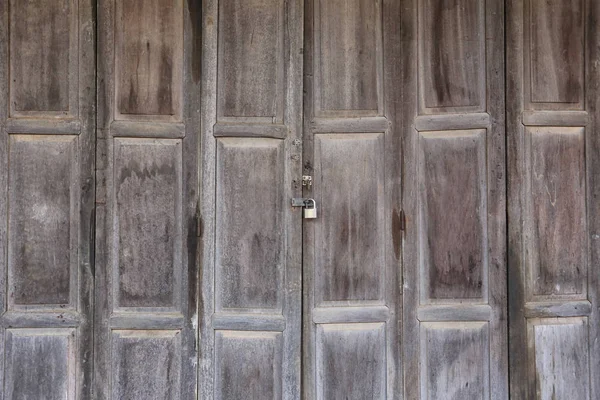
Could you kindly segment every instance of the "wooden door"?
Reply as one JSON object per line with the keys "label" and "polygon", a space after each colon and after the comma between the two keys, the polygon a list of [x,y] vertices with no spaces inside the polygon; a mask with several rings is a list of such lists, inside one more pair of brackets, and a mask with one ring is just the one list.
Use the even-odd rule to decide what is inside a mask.
{"label": "wooden door", "polygon": [[202,139],[202,165],[200,209],[202,246],[201,251],[202,267],[199,306],[199,398],[224,400],[249,399],[298,399],[300,395],[301,275],[301,210],[291,208],[291,198],[301,196],[301,174],[302,24],[303,8],[300,0],[208,0],[203,2]]}
{"label": "wooden door", "polygon": [[38,399],[89,398],[91,392],[92,372],[93,237],[95,83],[93,10],[90,3],[75,0],[31,1],[0,1],[0,222],[0,379],[0,399]]}
{"label": "wooden door", "polygon": [[401,397],[401,365],[399,320],[401,309],[401,257],[402,235],[401,194],[401,134],[399,121],[399,61],[400,38],[398,34],[399,5],[394,2],[375,0],[306,0],[305,55],[304,149],[303,174],[312,177],[312,186],[305,186],[304,197],[314,198],[318,209],[318,219],[304,221],[303,262],[303,370],[303,391],[305,399],[396,399]]}
{"label": "wooden door", "polygon": [[403,314],[404,399],[506,399],[508,395],[507,365],[505,148],[504,109],[504,2],[500,0],[403,0],[401,17],[402,33],[402,130],[404,137],[404,185],[403,208],[407,217],[404,250]]}
{"label": "wooden door", "polygon": [[98,2],[98,125],[97,136],[98,182],[96,197],[96,300],[94,325],[95,357],[95,399],[194,399],[196,390],[197,340],[197,238],[199,226],[197,217],[200,104],[200,10],[196,2],[179,0],[103,0]]}
{"label": "wooden door", "polygon": [[[3,363],[5,383],[4,394],[8,399],[24,396],[59,396],[67,392],[71,396],[83,395],[89,388],[89,360],[91,343],[90,318],[92,287],[90,261],[90,227],[92,222],[89,191],[93,191],[93,178],[89,168],[90,154],[82,154],[90,150],[85,126],[74,121],[54,121],[49,117],[42,121],[8,121],[3,133],[4,153],[3,190],[10,189],[2,211],[6,213],[9,223],[2,233],[8,260],[3,266],[3,296],[5,311],[2,320],[5,358]],[[18,119],[14,113],[9,119]],[[37,111],[50,111],[40,107]],[[42,378],[51,373],[51,378]]]}
{"label": "wooden door", "polygon": [[516,400],[527,399],[597,399],[600,395],[600,379],[599,250],[600,141],[597,130],[600,122],[599,83],[600,41],[599,34],[600,2],[581,0],[512,0],[508,3],[507,82],[509,101],[508,105],[509,215],[509,265],[511,380],[511,398]]}

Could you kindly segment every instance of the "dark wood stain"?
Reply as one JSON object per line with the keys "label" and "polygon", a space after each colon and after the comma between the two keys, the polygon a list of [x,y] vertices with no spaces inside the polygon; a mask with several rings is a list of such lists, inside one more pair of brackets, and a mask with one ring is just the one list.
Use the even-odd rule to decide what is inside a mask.
{"label": "dark wood stain", "polygon": [[166,400],[179,398],[181,374],[180,368],[181,362],[179,333],[166,335],[162,332],[140,331],[134,334],[130,331],[123,335],[116,333],[113,346],[113,398],[124,399],[152,398]]}
{"label": "dark wood stain", "polygon": [[175,267],[174,244],[177,226],[175,211],[176,207],[177,175],[174,165],[176,158],[173,146],[155,146],[156,150],[144,145],[135,146],[120,146],[116,156],[119,181],[117,188],[117,195],[119,230],[119,281],[120,305],[129,307],[154,306],[168,307],[174,305],[174,271]]}
{"label": "dark wood stain", "polygon": [[281,398],[281,386],[280,381],[277,377],[281,372],[281,353],[279,349],[281,333],[260,333],[256,334],[248,333],[220,332],[217,335],[217,344],[216,349],[218,357],[216,369],[216,390],[214,400],[272,399]]}
{"label": "dark wood stain", "polygon": [[69,111],[69,86],[71,81],[69,76],[70,56],[70,21],[71,17],[70,0],[58,0],[50,3],[39,1],[30,1],[12,0],[10,5],[11,11],[11,73],[12,77],[11,88],[15,111]]}
{"label": "dark wood stain", "polygon": [[486,99],[480,98],[481,89],[484,84],[480,77],[480,70],[485,64],[484,59],[485,55],[481,50],[481,44],[485,39],[479,12],[482,6],[480,0],[425,0],[423,4],[424,31],[423,44],[423,64],[425,84],[424,95],[426,107],[445,107],[478,106]]}
{"label": "dark wood stain", "polygon": [[421,383],[427,388],[427,399],[441,399],[456,400],[485,398],[485,375],[487,371],[485,350],[489,345],[486,332],[487,326],[480,323],[472,323],[471,326],[454,326],[450,324],[443,328],[433,328],[425,325],[426,345],[427,352],[425,361],[427,373],[426,381]]}
{"label": "dark wood stain", "polygon": [[179,110],[179,99],[182,82],[177,79],[181,79],[182,61],[179,53],[182,42],[180,7],[173,5],[171,1],[165,0],[154,2],[139,0],[126,0],[120,3],[122,18],[117,24],[118,40],[116,50],[116,59],[119,93],[118,103],[120,112],[124,114],[165,115],[175,115]]}
{"label": "dark wood stain", "polygon": [[480,298],[483,292],[482,287],[485,245],[484,237],[485,215],[484,202],[481,196],[481,174],[485,174],[485,169],[480,169],[483,154],[479,145],[484,138],[480,134],[454,137],[423,138],[424,183],[425,190],[421,199],[427,232],[426,247],[426,266],[429,270],[429,295],[435,299]]}
{"label": "dark wood stain", "polygon": [[332,400],[363,399],[386,399],[384,386],[385,380],[385,358],[381,357],[385,343],[384,338],[383,324],[360,324],[362,330],[355,326],[351,330],[341,325],[332,325],[319,328],[319,340],[323,342],[319,351],[322,362],[319,369],[318,385],[322,388],[322,395],[317,398]]}
{"label": "dark wood stain", "polygon": [[379,161],[383,153],[383,135],[374,134],[361,136],[346,136],[324,135],[316,140],[319,147],[320,180],[315,183],[319,188],[322,205],[320,226],[316,235],[316,242],[321,244],[316,248],[315,261],[317,290],[324,301],[365,300],[376,300],[381,298],[383,289],[381,276],[384,272],[383,236],[383,221],[381,217],[382,197],[379,188],[383,186],[383,173]]}
{"label": "dark wood stain", "polygon": [[534,274],[534,293],[540,295],[562,295],[583,293],[587,267],[585,184],[584,145],[584,132],[582,128],[532,128],[530,132],[532,136],[532,210],[533,218],[531,255]]}
{"label": "dark wood stain", "polygon": [[395,209],[392,213],[392,236],[394,249],[394,253],[396,260],[400,260],[401,254],[402,236],[403,232],[402,232],[404,228],[402,218],[402,213]]}
{"label": "dark wood stain", "polygon": [[319,84],[321,92],[314,95],[321,97],[323,110],[378,110],[377,51],[377,17],[376,9],[377,2],[372,0],[328,0],[320,1],[321,13],[319,45],[316,50],[321,52],[319,69],[323,72]]}
{"label": "dark wood stain", "polygon": [[69,380],[72,379],[68,362],[70,360],[69,347],[75,343],[69,343],[69,336],[52,334],[49,330],[47,336],[37,335],[16,334],[9,332],[7,336],[7,345],[6,354],[8,358],[6,373],[6,382],[3,388],[7,399],[64,399],[67,393],[73,393],[72,388],[69,384]]}
{"label": "dark wood stain", "polygon": [[13,280],[10,284],[14,291],[14,301],[18,304],[70,304],[71,244],[71,211],[71,170],[74,166],[74,141],[70,140],[18,139],[14,138],[11,144],[10,221],[9,230],[10,264],[13,274]]}
{"label": "dark wood stain", "polygon": [[189,16],[192,26],[191,33],[193,37],[191,41],[192,43],[191,66],[191,70],[192,78],[195,83],[199,83],[201,78],[202,58],[202,0],[187,0]]}
{"label": "dark wood stain", "polygon": [[278,87],[278,72],[283,67],[281,56],[278,52],[278,38],[280,25],[279,16],[282,0],[230,0],[220,2],[219,45],[219,55],[218,76],[220,88],[219,96],[222,96],[219,107],[219,114],[226,117],[273,117],[277,115],[277,102],[281,99],[279,95],[282,88]]}
{"label": "dark wood stain", "polygon": [[583,100],[583,81],[585,53],[584,47],[583,4],[583,0],[531,0],[531,24],[529,28],[531,32],[531,54],[532,102],[567,103],[577,103]]}
{"label": "dark wood stain", "polygon": [[273,308],[280,305],[281,294],[279,288],[282,277],[283,253],[283,225],[282,194],[280,190],[282,175],[279,171],[283,155],[281,142],[273,139],[231,139],[220,140],[217,158],[217,197],[219,201],[217,208],[217,262],[218,274],[216,290],[224,308]]}

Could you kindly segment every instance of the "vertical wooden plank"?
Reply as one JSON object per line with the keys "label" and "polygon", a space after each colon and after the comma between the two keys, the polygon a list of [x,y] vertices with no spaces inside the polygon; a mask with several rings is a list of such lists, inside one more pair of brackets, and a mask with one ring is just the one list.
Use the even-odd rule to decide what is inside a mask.
{"label": "vertical wooden plank", "polygon": [[400,123],[400,34],[399,29],[400,3],[392,1],[311,1],[305,1],[305,77],[303,174],[313,176],[313,185],[304,189],[304,197],[315,197],[319,211],[318,218],[304,222],[303,285],[304,289],[303,388],[305,398],[402,398],[401,360],[400,343],[402,230],[401,206],[402,154]]}
{"label": "vertical wooden plank", "polygon": [[[587,23],[585,32],[587,40],[585,47],[588,53],[587,57],[588,63],[585,72],[586,82],[585,89],[588,111],[589,125],[595,129],[600,125],[600,69],[596,66],[600,58],[600,46],[598,46],[598,38],[600,34],[600,2],[587,2],[587,8],[588,15],[583,18]],[[588,298],[593,306],[589,320],[589,332],[590,398],[600,397],[600,327],[600,309],[597,305],[600,300],[600,274],[595,266],[589,273],[589,289]],[[587,167],[590,172],[587,178],[588,190],[586,207],[588,211],[588,226],[589,232],[598,232],[600,228],[600,203],[595,201],[600,195],[600,138],[596,135],[587,135],[586,140],[586,157]],[[589,267],[600,265],[600,247],[599,238],[593,234],[589,243]]]}
{"label": "vertical wooden plank", "polygon": [[[9,43],[8,39],[9,33],[7,27],[9,22],[8,7],[8,1],[2,1],[0,4],[0,172],[0,286],[0,315],[4,314],[6,310],[6,303],[7,255],[7,249],[8,245],[7,241],[8,191],[8,174],[3,171],[8,171],[8,136],[5,131],[6,121],[10,104],[8,92],[9,81],[8,76],[9,65],[7,56]],[[0,352],[5,355],[5,329],[0,326]],[[4,364],[0,369],[0,385],[4,386],[5,382],[4,377],[5,371]],[[0,399],[4,400],[4,395],[0,393]]]}
{"label": "vertical wooden plank", "polygon": [[301,210],[290,207],[290,198],[300,197],[300,182],[302,71],[302,1],[259,0],[245,1],[209,0],[203,3],[202,104],[202,149],[200,214],[202,223],[201,246],[202,270],[199,306],[200,354],[198,377],[200,399],[260,397],[295,399],[300,398],[301,270]]}
{"label": "vertical wooden plank", "polygon": [[[598,139],[595,133],[598,122],[598,22],[600,8],[596,1],[561,1],[513,0],[508,2],[507,61],[507,97],[513,100],[507,104],[508,129],[509,203],[509,257],[510,352],[519,356],[510,358],[511,399],[538,399],[568,396],[585,399],[596,399],[600,392],[598,330],[597,213],[596,196],[598,191],[597,172]],[[580,115],[575,122],[570,115]],[[523,118],[526,113],[535,118]],[[577,375],[577,385],[571,380]]]}
{"label": "vertical wooden plank", "polygon": [[[0,9],[0,205],[0,351],[11,351],[11,360],[3,358],[0,368],[0,380],[3,384],[2,399],[41,395],[34,390],[44,390],[43,396],[62,398],[91,398],[92,371],[93,259],[93,224],[95,180],[95,26],[94,5],[90,2],[68,1],[40,2],[1,1]],[[34,350],[40,350],[39,368],[36,373],[31,364]],[[26,382],[37,380],[36,374],[48,376],[36,389]],[[7,127],[19,125],[36,127],[19,132]],[[7,301],[7,288],[11,293],[12,300]],[[73,126],[66,132],[60,126]],[[67,366],[64,374],[60,373],[61,366]]]}
{"label": "vertical wooden plank", "polygon": [[[403,206],[406,216],[406,230],[403,252],[404,280],[403,313],[404,394],[407,399],[434,398],[468,398],[505,399],[508,395],[506,281],[506,251],[504,91],[504,2],[495,0],[482,2],[455,0],[442,1],[404,0],[402,8],[402,86],[405,90],[402,109],[404,151],[403,155],[404,177]],[[429,344],[430,334],[434,337],[430,354],[413,348],[414,341]],[[489,376],[466,367],[472,362],[480,364],[485,371],[490,364]],[[444,357],[437,357],[435,348],[444,342]],[[488,122],[476,123],[482,113]],[[439,39],[444,31],[453,33],[444,35],[445,44]],[[465,374],[460,377],[451,374],[459,370]],[[470,312],[483,305],[482,313]]]}
{"label": "vertical wooden plank", "polygon": [[[174,399],[193,399],[196,391],[197,342],[198,220],[198,140],[200,88],[199,42],[200,2],[179,0],[175,2],[156,0],[148,2],[106,0],[98,3],[99,34],[98,69],[98,166],[96,253],[95,372],[95,396],[99,399],[126,397],[139,390],[146,393],[154,386],[153,396],[158,393]],[[135,363],[110,359],[114,348],[127,352],[139,349],[139,356],[149,358],[149,362]],[[169,368],[154,369],[157,362]],[[138,60],[141,68],[134,68]]]}

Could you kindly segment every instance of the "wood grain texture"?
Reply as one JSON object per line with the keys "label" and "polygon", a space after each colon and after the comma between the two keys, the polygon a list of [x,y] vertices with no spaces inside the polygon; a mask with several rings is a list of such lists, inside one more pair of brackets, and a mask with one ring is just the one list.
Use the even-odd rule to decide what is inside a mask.
{"label": "wood grain texture", "polygon": [[519,399],[568,398],[597,398],[600,393],[600,348],[598,344],[598,279],[593,265],[599,258],[595,239],[598,228],[596,198],[599,186],[597,179],[599,147],[595,132],[598,122],[598,72],[594,66],[598,63],[598,25],[600,6],[597,2],[577,1],[536,1],[512,0],[508,2],[507,59],[507,95],[512,100],[507,104],[508,130],[509,200],[509,244],[510,352],[520,356],[511,358],[511,398]]}
{"label": "wood grain texture", "polygon": [[315,91],[316,115],[324,113],[344,110],[356,113],[370,115],[379,115],[382,93],[381,88],[382,78],[381,62],[382,58],[381,37],[381,2],[377,0],[335,0],[323,1],[317,0],[315,10],[315,70],[316,74]]}
{"label": "wood grain texture", "polygon": [[[402,0],[402,73],[400,85],[403,89],[402,101],[403,171],[403,209],[406,216],[406,227],[403,244],[403,339],[404,399],[433,398],[486,398],[496,400],[508,398],[508,379],[506,271],[506,207],[504,97],[504,2],[499,0],[483,1],[449,1]],[[467,359],[465,367],[455,367],[470,376],[469,389],[457,383],[463,378],[453,373],[455,359],[442,356],[456,354],[455,350],[445,349],[432,365],[436,372],[430,384],[427,370],[423,371],[425,356],[413,343],[424,340],[422,327],[437,323],[444,330],[459,326],[486,326],[487,335],[485,347],[477,345],[468,358],[481,357],[480,365],[491,365],[488,378],[483,379],[480,370]],[[423,265],[428,261],[427,235],[440,239],[432,243],[444,256],[443,248],[451,252],[469,248],[465,254],[479,254],[481,269],[462,269],[467,274],[456,280],[449,271],[434,278]],[[451,222],[446,229],[423,225],[428,208],[435,210],[441,221]],[[435,287],[437,292],[447,291],[441,299],[430,299],[432,278],[439,280],[444,277],[450,285]],[[429,157],[429,166],[423,158],[424,138],[429,140],[428,149],[436,149]],[[415,122],[433,124],[434,131],[416,131]],[[489,125],[484,127],[479,117],[487,113]],[[480,279],[473,280],[473,273],[481,277],[481,288],[477,288]]]}
{"label": "wood grain texture", "polygon": [[182,0],[155,0],[151,1],[139,0],[116,1],[115,42],[116,90],[117,108],[118,114],[174,116],[181,119],[182,95],[183,32],[182,25]]}
{"label": "wood grain texture", "polygon": [[421,351],[423,363],[421,367],[421,399],[436,400],[486,399],[490,398],[489,387],[489,372],[490,365],[488,324],[483,322],[453,322],[443,323],[422,323]]}
{"label": "wood grain texture", "polygon": [[572,295],[585,294],[587,283],[586,201],[584,128],[549,128],[527,128],[526,133],[531,139],[531,216],[527,219],[530,225],[531,245],[529,252],[532,284],[530,296]]}
{"label": "wood grain texture", "polygon": [[486,110],[486,98],[485,7],[484,2],[477,0],[419,0],[420,10],[419,29],[421,85],[421,103],[423,108],[443,109],[448,108],[470,108],[482,111]]}
{"label": "wood grain texture", "polygon": [[[201,174],[199,212],[202,224],[200,244],[201,269],[198,308],[199,344],[198,397],[203,400],[218,398],[271,398],[300,399],[301,270],[301,209],[289,207],[289,198],[301,197],[301,164],[300,157],[302,146],[296,142],[301,138],[302,64],[302,0],[283,1],[279,0],[209,0],[202,3],[202,91]],[[278,338],[279,367],[273,371],[270,340],[253,340],[254,335]],[[222,332],[235,339],[218,342]],[[276,332],[256,331],[262,329]]]}
{"label": "wood grain texture", "polygon": [[402,179],[401,90],[387,90],[401,87],[400,47],[402,42],[399,21],[404,10],[398,1],[324,1],[305,1],[304,110],[303,175],[313,175],[313,186],[304,189],[303,197],[315,197],[320,217],[304,222],[303,269],[304,304],[303,311],[303,396],[308,399],[383,398],[402,399],[402,357],[399,352],[402,299],[402,215],[401,211]]}
{"label": "wood grain texture", "polygon": [[385,336],[385,324],[360,324],[332,324],[320,325],[317,329],[317,344],[316,355],[319,374],[317,378],[317,394],[316,399],[323,400],[368,399],[386,399]]}
{"label": "wood grain texture", "polygon": [[530,22],[527,27],[529,34],[529,46],[531,90],[531,97],[529,101],[536,103],[581,103],[584,97],[585,45],[585,22],[584,17],[585,11],[584,0],[528,0]]}
{"label": "wood grain texture", "polygon": [[[70,111],[71,98],[70,86],[77,88],[77,82],[70,79],[77,62],[77,33],[72,21],[77,21],[77,3],[71,0],[57,0],[49,2],[39,1],[26,1],[12,0],[10,4],[10,36],[11,108],[15,113],[37,111],[60,112],[66,114]],[[75,40],[75,48],[71,45]]]}
{"label": "wood grain texture", "polygon": [[[98,3],[98,127],[97,134],[98,186],[96,192],[96,295],[94,319],[94,398],[99,399],[126,397],[138,390],[150,397],[194,399],[196,391],[198,331],[197,302],[199,236],[202,228],[198,213],[199,162],[200,90],[200,65],[199,31],[201,27],[200,2],[155,0],[144,2],[133,0],[121,2],[103,0]],[[121,336],[132,331],[131,338],[124,341],[139,349],[140,357],[149,359],[148,364],[159,368],[150,369],[123,362],[124,370],[114,362],[114,333]],[[151,335],[166,331],[164,338],[153,340]],[[121,376],[117,386],[114,376]]]}
{"label": "wood grain texture", "polygon": [[176,307],[180,293],[181,253],[182,240],[181,235],[181,140],[116,139],[115,144],[115,198],[117,206],[115,210],[115,235],[118,239],[118,245],[115,249],[118,253],[118,264],[113,267],[118,281],[117,307]]}
{"label": "wood grain texture", "polygon": [[158,330],[146,331],[124,331],[112,332],[112,399],[134,399],[138,398],[157,399],[181,399],[181,360],[183,356],[181,352],[181,333],[177,331],[162,331]]}
{"label": "wood grain texture", "polygon": [[531,320],[528,327],[529,345],[532,361],[530,365],[530,379],[535,381],[535,387],[536,399],[586,399],[590,399],[589,368],[588,318],[565,318],[563,319],[553,319]]}
{"label": "wood grain texture", "polygon": [[283,79],[283,0],[228,0],[219,2],[219,44],[218,67],[219,100],[218,113],[219,117],[270,117],[281,122],[282,117]]}
{"label": "wood grain texture", "polygon": [[4,358],[6,367],[5,376],[6,382],[3,389],[4,399],[27,399],[32,398],[39,399],[58,400],[66,398],[75,398],[75,387],[77,379],[74,373],[74,366],[76,362],[75,341],[75,331],[71,329],[42,330],[26,329],[8,329],[6,333],[6,351]]}
{"label": "wood grain texture", "polygon": [[214,400],[273,399],[282,399],[282,381],[281,376],[282,356],[282,334],[270,332],[250,332],[216,331],[216,343],[217,361],[215,367],[216,382]]}
{"label": "wood grain texture", "polygon": [[423,299],[453,300],[460,299],[483,299],[487,290],[487,248],[486,131],[482,130],[427,132],[420,135],[421,146],[419,172],[421,178],[419,203],[421,204],[422,246]]}
{"label": "wood grain texture", "polygon": [[284,249],[284,241],[283,210],[287,201],[283,196],[281,189],[283,182],[283,173],[282,169],[284,152],[282,141],[273,139],[262,139],[228,138],[219,140],[217,146],[217,199],[220,199],[216,212],[217,235],[216,270],[216,307],[218,311],[229,308],[240,309],[248,308],[269,309],[281,309],[283,296],[280,289],[283,281]]}
{"label": "wood grain texture", "polygon": [[385,272],[384,233],[384,171],[381,161],[384,149],[384,134],[364,134],[332,135],[315,135],[315,170],[319,172],[315,177],[315,195],[321,218],[315,233],[315,240],[319,245],[316,249],[314,259],[315,271],[315,300],[317,306],[323,302],[382,300],[384,293]]}
{"label": "wood grain texture", "polygon": [[43,137],[20,135],[12,137],[10,141],[9,218],[9,266],[8,277],[10,298],[9,304],[40,306],[47,305],[67,305],[74,307],[76,288],[70,285],[77,285],[78,218],[77,211],[79,207],[77,184],[79,177],[77,159],[77,138],[73,136],[55,136]]}

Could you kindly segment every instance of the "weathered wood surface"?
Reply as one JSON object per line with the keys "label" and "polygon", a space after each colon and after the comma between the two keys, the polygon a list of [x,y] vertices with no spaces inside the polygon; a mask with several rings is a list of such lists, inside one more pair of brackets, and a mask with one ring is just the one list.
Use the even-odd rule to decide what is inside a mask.
{"label": "weathered wood surface", "polygon": [[511,357],[511,399],[579,398],[594,399],[600,396],[600,354],[598,312],[598,246],[596,242],[600,211],[597,207],[599,142],[595,133],[599,119],[598,98],[598,22],[600,7],[598,3],[579,0],[567,1],[512,0],[508,2],[507,55],[507,90],[509,192],[509,259],[510,351],[519,357]]}
{"label": "weathered wood surface", "polygon": [[120,1],[103,0],[98,3],[98,139],[97,150],[99,182],[96,193],[97,226],[96,233],[96,301],[94,326],[95,346],[95,398],[145,398],[194,399],[196,391],[197,342],[198,218],[197,214],[200,107],[200,72],[198,38],[201,23],[199,2],[178,0]]}
{"label": "weathered wood surface", "polygon": [[91,398],[92,378],[93,231],[95,98],[95,34],[92,3],[69,0],[47,1],[0,1],[0,355],[0,399],[44,398],[49,399],[69,398],[78,399]]}
{"label": "weathered wood surface", "polygon": [[208,0],[203,3],[202,130],[202,166],[200,213],[202,222],[201,256],[202,264],[199,309],[199,398],[231,400],[253,398],[300,399],[301,309],[301,209],[290,207],[290,198],[301,196],[301,170],[302,32],[303,9],[301,0]]}
{"label": "weathered wood surface", "polygon": [[475,0],[403,0],[402,5],[402,72],[402,120],[404,183],[403,208],[406,215],[406,230],[403,251],[403,339],[404,399],[508,399],[506,267],[505,133],[504,122],[504,2],[497,0],[483,2]]}
{"label": "weathered wood surface", "polygon": [[319,211],[319,219],[304,221],[303,260],[304,318],[303,341],[303,399],[384,399],[401,398],[401,371],[399,319],[401,308],[400,268],[402,239],[400,208],[401,166],[401,134],[398,116],[400,91],[383,89],[399,84],[400,39],[397,22],[400,14],[399,3],[383,1],[335,1],[311,0],[305,2],[304,103],[304,175],[313,175],[313,187],[304,190],[304,197],[315,197]]}

